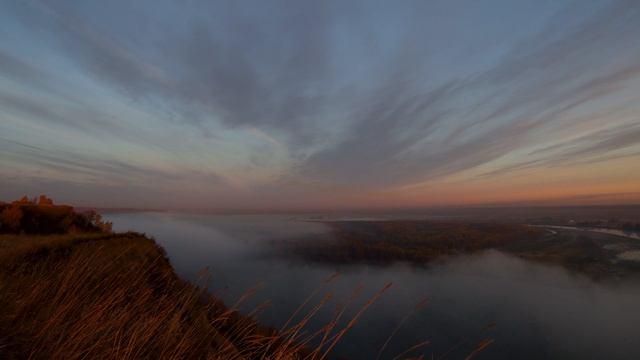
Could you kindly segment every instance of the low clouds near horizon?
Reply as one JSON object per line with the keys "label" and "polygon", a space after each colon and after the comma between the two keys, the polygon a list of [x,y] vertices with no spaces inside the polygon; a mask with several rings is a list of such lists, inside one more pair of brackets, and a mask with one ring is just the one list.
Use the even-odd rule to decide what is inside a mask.
{"label": "low clouds near horizon", "polygon": [[281,1],[88,2],[31,1],[2,4],[0,10],[0,199],[42,192],[66,202],[93,206],[255,209],[414,206],[540,201],[640,202],[640,63],[640,3],[631,0],[571,1]]}

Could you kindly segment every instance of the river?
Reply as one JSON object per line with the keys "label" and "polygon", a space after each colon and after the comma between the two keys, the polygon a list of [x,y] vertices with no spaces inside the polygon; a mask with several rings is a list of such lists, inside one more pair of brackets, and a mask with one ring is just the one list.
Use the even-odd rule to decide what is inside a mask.
{"label": "river", "polygon": [[603,228],[591,227],[574,227],[570,226],[548,225],[530,225],[536,227],[540,227],[550,229],[570,230],[579,231],[592,232],[605,234],[619,236],[633,239],[640,240],[640,233],[636,232],[622,230],[616,229]]}
{"label": "river", "polygon": [[429,358],[448,354],[445,359],[460,359],[472,351],[476,343],[487,337],[496,341],[476,357],[479,359],[640,359],[640,307],[640,284],[631,282],[597,283],[583,276],[569,273],[560,267],[538,264],[491,251],[476,255],[459,257],[427,268],[418,268],[403,264],[381,267],[362,265],[347,266],[308,264],[269,255],[272,240],[325,236],[330,236],[328,228],[320,223],[297,221],[286,215],[221,215],[148,212],[107,214],[117,231],[134,230],[151,235],[164,247],[179,276],[198,283],[198,272],[207,266],[211,275],[212,292],[230,305],[248,289],[262,283],[261,289],[245,306],[245,312],[268,299],[272,305],[258,315],[263,324],[280,327],[296,308],[333,273],[340,272],[340,276],[322,290],[321,294],[331,291],[335,296],[310,326],[322,326],[330,317],[336,304],[347,300],[357,288],[362,287],[363,293],[350,309],[352,314],[374,293],[388,283],[394,284],[366,313],[335,349],[334,358],[375,359],[382,345],[396,326],[426,297],[426,306],[409,317],[384,352],[382,358],[389,359],[419,342],[428,340],[431,344],[421,351]]}

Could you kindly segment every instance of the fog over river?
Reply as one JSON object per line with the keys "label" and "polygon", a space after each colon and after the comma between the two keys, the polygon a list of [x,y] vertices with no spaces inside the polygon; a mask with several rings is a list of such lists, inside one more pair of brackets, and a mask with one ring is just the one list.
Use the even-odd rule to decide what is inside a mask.
{"label": "fog over river", "polygon": [[493,338],[495,343],[478,355],[477,359],[640,359],[640,283],[611,281],[595,282],[581,275],[569,273],[561,267],[539,264],[491,251],[469,256],[463,256],[422,268],[400,263],[390,266],[308,264],[272,255],[272,242],[294,238],[304,241],[332,235],[324,224],[291,220],[294,216],[276,215],[223,215],[140,212],[107,214],[117,231],[135,230],[152,236],[164,248],[179,276],[194,282],[198,282],[198,272],[207,266],[210,272],[212,292],[230,305],[248,289],[261,284],[261,290],[244,306],[247,311],[268,299],[272,304],[257,317],[264,325],[280,327],[299,305],[335,271],[342,273],[319,294],[334,291],[334,297],[311,325],[317,327],[327,322],[338,303],[345,301],[362,285],[363,293],[350,308],[352,314],[372,295],[390,281],[393,285],[367,312],[335,350],[334,358],[375,359],[381,346],[400,321],[424,299],[428,299],[426,306],[410,317],[383,353],[382,359],[390,359],[419,342],[428,340],[431,344],[422,350],[431,359],[447,354],[446,359],[464,358],[483,338]]}

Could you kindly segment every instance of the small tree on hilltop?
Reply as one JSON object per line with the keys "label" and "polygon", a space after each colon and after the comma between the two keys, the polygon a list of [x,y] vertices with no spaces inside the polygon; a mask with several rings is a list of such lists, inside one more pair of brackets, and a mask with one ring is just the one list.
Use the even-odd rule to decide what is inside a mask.
{"label": "small tree on hilltop", "polygon": [[39,197],[38,204],[40,206],[52,206],[53,204],[53,200],[44,195],[40,195]]}
{"label": "small tree on hilltop", "polygon": [[12,204],[27,205],[35,203],[33,202],[25,195],[19,200],[13,202]]}
{"label": "small tree on hilltop", "polygon": [[112,232],[112,222],[106,221],[103,220],[101,215],[99,214],[94,210],[89,210],[84,214],[92,225],[98,228],[101,232],[110,233]]}

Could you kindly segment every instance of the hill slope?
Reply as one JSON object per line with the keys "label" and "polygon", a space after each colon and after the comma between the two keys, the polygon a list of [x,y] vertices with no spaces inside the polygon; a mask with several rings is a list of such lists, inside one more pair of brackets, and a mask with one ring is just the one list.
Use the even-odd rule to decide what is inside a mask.
{"label": "hill slope", "polygon": [[162,249],[151,239],[137,233],[99,234],[32,236],[0,235],[0,359],[38,359],[249,359],[265,357],[275,359],[293,359],[298,357],[298,348],[293,343],[285,344],[272,332],[259,327],[252,320],[239,316],[202,290],[179,279],[174,272]]}

